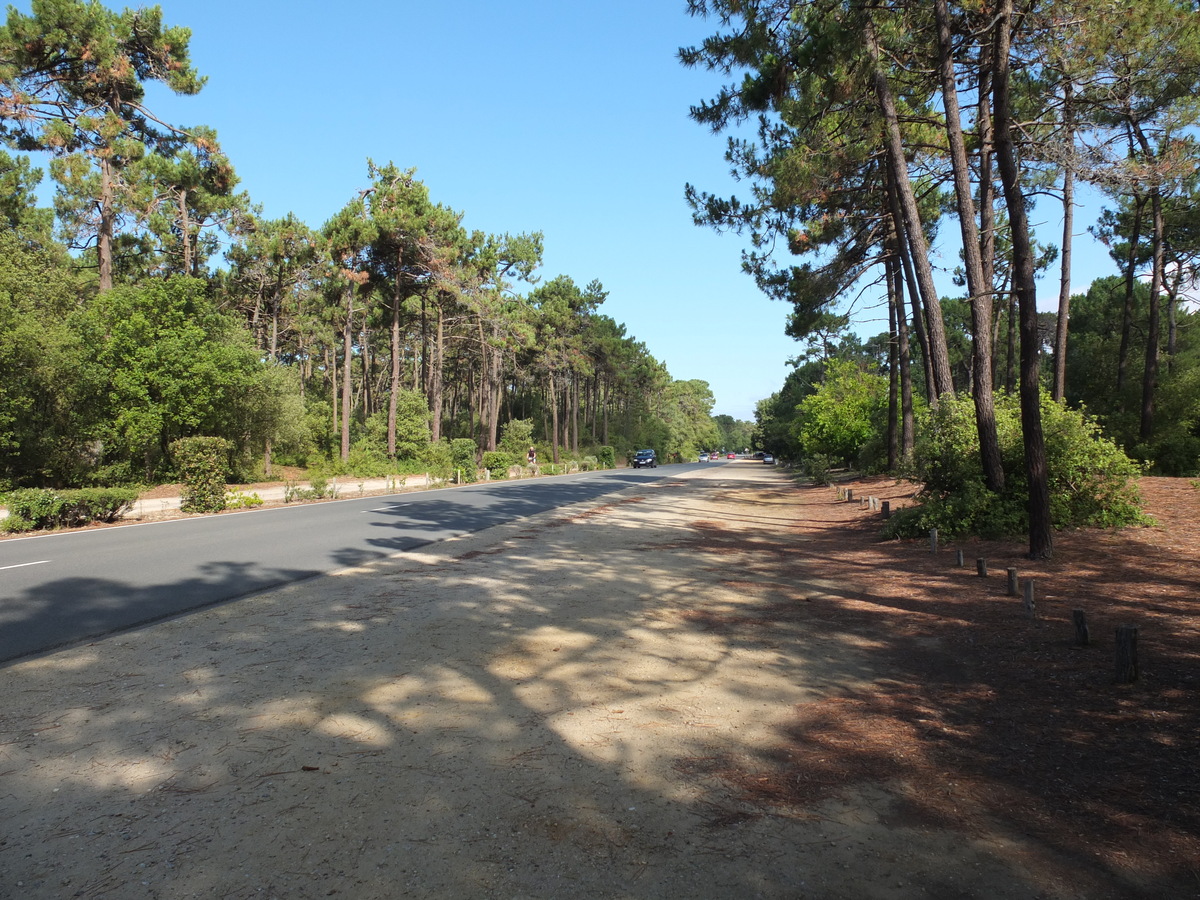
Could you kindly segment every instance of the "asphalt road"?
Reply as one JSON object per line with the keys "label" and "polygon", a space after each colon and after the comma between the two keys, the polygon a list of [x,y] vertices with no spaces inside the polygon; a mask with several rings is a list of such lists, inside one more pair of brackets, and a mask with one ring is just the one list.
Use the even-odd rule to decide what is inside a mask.
{"label": "asphalt road", "polygon": [[555,478],[490,483],[415,493],[378,496],[0,541],[0,663],[139,625],[386,556],[659,479],[684,466],[669,466],[647,470],[617,470]]}

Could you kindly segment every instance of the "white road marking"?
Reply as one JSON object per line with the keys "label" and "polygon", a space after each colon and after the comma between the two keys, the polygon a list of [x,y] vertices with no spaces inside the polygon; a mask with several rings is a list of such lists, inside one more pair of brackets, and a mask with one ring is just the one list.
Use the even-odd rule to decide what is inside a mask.
{"label": "white road marking", "polygon": [[48,560],[39,561],[26,563],[0,567],[0,570],[12,569],[29,566],[43,564],[51,562]]}

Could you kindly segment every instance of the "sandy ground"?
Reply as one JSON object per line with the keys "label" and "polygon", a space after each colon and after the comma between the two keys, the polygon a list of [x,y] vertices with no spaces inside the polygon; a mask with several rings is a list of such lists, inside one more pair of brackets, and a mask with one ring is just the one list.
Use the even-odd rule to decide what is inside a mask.
{"label": "sandy ground", "polygon": [[800,707],[866,691],[883,678],[869,626],[815,629],[795,615],[764,633],[709,628],[706,617],[750,615],[765,604],[796,606],[854,591],[853,585],[823,581],[805,552],[795,488],[782,473],[755,463],[694,470],[587,505],[530,519],[0,669],[0,895],[13,898],[496,897],[1080,898],[1094,895],[1061,875],[1072,867],[1011,827],[950,828],[914,815],[902,781],[852,782],[817,804],[763,811],[706,770],[706,761],[777,752],[780,729]]}

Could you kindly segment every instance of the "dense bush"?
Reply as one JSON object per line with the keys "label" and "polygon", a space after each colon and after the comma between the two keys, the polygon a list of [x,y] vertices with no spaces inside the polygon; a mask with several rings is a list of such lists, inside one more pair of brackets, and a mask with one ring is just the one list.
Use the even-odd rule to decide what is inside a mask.
{"label": "dense bush", "polygon": [[831,359],[826,365],[825,378],[813,393],[803,399],[797,407],[796,438],[806,458],[818,453],[851,465],[858,463],[865,449],[872,449],[874,456],[878,456],[878,447],[882,444],[881,431],[885,429],[888,397],[887,378],[866,372],[853,362]]}
{"label": "dense bush", "polygon": [[171,455],[183,483],[183,495],[181,509],[186,512],[218,512],[225,509],[226,481],[229,469],[229,459],[232,444],[224,439],[216,437],[191,437],[177,440],[170,444]]}
{"label": "dense bush", "polygon": [[498,449],[512,455],[515,460],[524,461],[530,447],[534,445],[533,430],[533,421],[529,419],[513,419],[501,426],[501,434]]}
{"label": "dense bush", "polygon": [[826,485],[830,483],[830,473],[832,466],[831,461],[828,456],[820,453],[813,453],[806,457],[804,463],[804,470],[814,485]]}
{"label": "dense bush", "polygon": [[473,439],[461,438],[450,441],[450,451],[453,468],[457,471],[460,479],[466,482],[474,482],[476,478],[476,445]]}
{"label": "dense bush", "polygon": [[[917,506],[895,513],[883,530],[886,537],[918,537],[935,527],[943,537],[971,534],[989,538],[1021,534],[1028,530],[1027,502],[1028,496],[1018,398],[1014,395],[996,395],[997,428],[1006,480],[1002,493],[989,491],[983,481],[972,398],[948,396],[924,418],[917,447],[916,478],[923,483]],[[1145,523],[1135,482],[1140,468],[1111,441],[1103,437],[1096,423],[1077,410],[1070,409],[1043,395],[1042,418],[1050,486],[1052,523],[1055,528],[1091,526],[1112,527]]]}
{"label": "dense bush", "polygon": [[603,469],[612,469],[616,467],[616,456],[615,447],[606,445],[597,448],[596,457],[599,464]]}
{"label": "dense bush", "polygon": [[513,454],[501,451],[485,451],[482,456],[482,464],[492,478],[506,478],[509,468],[516,464],[516,459]]}
{"label": "dense bush", "polygon": [[94,522],[111,522],[117,520],[123,511],[131,507],[139,495],[136,488],[95,488],[71,490],[27,489],[10,492],[5,499],[10,514],[3,522],[3,530],[12,533],[38,529],[48,529],[64,527],[78,527]]}

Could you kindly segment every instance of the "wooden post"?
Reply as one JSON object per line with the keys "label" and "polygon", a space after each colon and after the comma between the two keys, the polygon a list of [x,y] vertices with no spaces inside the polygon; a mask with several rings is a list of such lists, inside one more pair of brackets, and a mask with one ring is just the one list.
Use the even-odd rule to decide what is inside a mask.
{"label": "wooden post", "polygon": [[1008,596],[1018,597],[1018,573],[1016,567],[1007,567],[1008,586],[1007,590]]}
{"label": "wooden post", "polygon": [[886,520],[886,519],[890,519],[891,512],[890,501],[882,501],[882,518]]}
{"label": "wooden post", "polygon": [[1089,646],[1090,642],[1090,638],[1089,631],[1084,610],[1080,609],[1074,609],[1072,614],[1075,630],[1075,638],[1076,646],[1083,647]]}
{"label": "wooden post", "polygon": [[847,502],[853,502],[854,498],[854,494],[853,489],[847,488],[845,493]]}
{"label": "wooden post", "polygon": [[929,531],[931,553],[936,554],[938,549],[938,533],[936,528]]}
{"label": "wooden post", "polygon": [[1034,594],[1034,579],[1028,579],[1023,583],[1024,593],[1024,604],[1028,617],[1032,619],[1036,618],[1036,608]]}
{"label": "wooden post", "polygon": [[845,489],[841,487],[837,487],[837,500],[840,501],[845,499]]}
{"label": "wooden post", "polygon": [[988,573],[987,568],[987,562],[985,558],[979,557],[976,561],[977,575],[980,577],[987,577]]}
{"label": "wooden post", "polygon": [[1116,683],[1121,684],[1130,684],[1138,680],[1139,674],[1138,660],[1137,656],[1138,626],[1125,625],[1116,627]]}
{"label": "wooden post", "polygon": [[956,551],[956,565],[959,567],[963,567],[965,564],[964,556],[964,552],[961,548]]}

